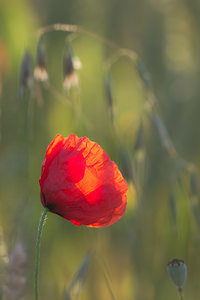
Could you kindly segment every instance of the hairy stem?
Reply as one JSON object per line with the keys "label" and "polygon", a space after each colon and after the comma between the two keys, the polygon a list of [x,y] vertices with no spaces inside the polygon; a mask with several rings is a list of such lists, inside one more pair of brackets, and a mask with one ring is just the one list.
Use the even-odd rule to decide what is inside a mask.
{"label": "hairy stem", "polygon": [[46,217],[47,213],[49,209],[47,208],[45,208],[41,216],[38,228],[36,243],[36,251],[35,268],[35,300],[38,300],[39,288],[38,284],[39,280],[39,267],[40,249],[40,242],[41,238],[42,230]]}

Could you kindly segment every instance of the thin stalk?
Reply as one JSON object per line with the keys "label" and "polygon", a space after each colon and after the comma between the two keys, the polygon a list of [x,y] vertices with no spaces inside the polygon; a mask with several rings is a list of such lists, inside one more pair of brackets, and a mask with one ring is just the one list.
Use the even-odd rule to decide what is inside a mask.
{"label": "thin stalk", "polygon": [[184,300],[183,291],[183,289],[181,288],[179,288],[179,292],[180,300]]}
{"label": "thin stalk", "polygon": [[57,23],[59,24],[54,24],[43,27],[38,30],[38,35],[39,37],[46,33],[54,31],[60,31],[67,32],[84,34],[96,39],[102,42],[108,46],[109,47],[115,50],[119,48],[117,44],[116,44],[112,41],[94,33],[87,30],[82,27],[77,25],[65,24],[61,24]]}
{"label": "thin stalk", "polygon": [[[113,64],[122,56],[128,57],[132,61],[134,65],[139,61],[138,55],[133,51],[129,49],[120,48],[118,45],[111,40],[87,30],[81,26],[69,24],[64,24],[56,23],[58,24],[53,24],[43,27],[38,30],[38,38],[45,34],[50,32],[57,31],[65,32],[75,34],[82,34],[87,35],[95,39],[100,41],[106,45],[111,49],[116,52],[107,59],[104,65],[104,72],[108,72]],[[144,83],[144,86],[147,92],[147,97],[145,109],[151,117],[152,112],[158,116],[162,127],[168,132],[162,119],[160,115],[157,103],[156,97],[153,92],[148,90]],[[185,169],[189,172],[196,169],[192,163],[188,162],[181,158],[181,156],[177,152],[174,145],[169,137],[167,137],[167,141],[170,145],[170,147],[166,148],[168,154],[171,159],[174,160],[182,165],[184,169]],[[143,76],[140,75],[140,79],[144,82],[144,79],[141,78],[146,74],[145,70]]]}
{"label": "thin stalk", "polygon": [[46,217],[47,213],[49,209],[47,208],[45,208],[41,216],[38,228],[36,243],[36,252],[35,269],[35,300],[38,300],[39,290],[38,281],[39,283],[39,268],[40,250],[40,242],[41,238],[42,230]]}

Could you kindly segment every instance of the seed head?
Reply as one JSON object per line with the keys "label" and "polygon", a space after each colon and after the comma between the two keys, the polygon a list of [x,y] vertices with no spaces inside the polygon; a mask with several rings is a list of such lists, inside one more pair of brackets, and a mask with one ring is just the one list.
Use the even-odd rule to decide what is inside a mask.
{"label": "seed head", "polygon": [[78,87],[79,82],[77,72],[76,74],[76,70],[81,68],[81,64],[80,60],[76,57],[73,56],[73,51],[71,47],[69,46],[67,46],[63,60],[63,65],[64,83],[64,88],[65,90],[69,90],[72,87]]}
{"label": "seed head", "polygon": [[168,263],[167,270],[170,277],[174,284],[180,288],[178,289],[182,289],[182,288],[186,280],[187,274],[187,267],[183,260],[175,258],[176,259],[174,259]]}
{"label": "seed head", "polygon": [[34,71],[34,75],[35,79],[42,82],[46,82],[48,79],[48,75],[46,69],[46,53],[44,45],[43,40],[41,37],[38,43],[37,50],[36,62],[36,66]]}
{"label": "seed head", "polygon": [[21,244],[22,243],[17,242],[14,247],[12,252],[8,258],[7,268],[6,272],[6,276],[5,285],[3,289],[3,299],[8,300],[19,300],[25,287],[26,279],[24,275],[24,269],[26,261],[26,254]]}
{"label": "seed head", "polygon": [[32,67],[32,61],[31,56],[29,51],[27,50],[24,55],[22,61],[20,71],[19,88],[19,97],[21,98],[23,95],[26,88],[31,88],[33,85]]}

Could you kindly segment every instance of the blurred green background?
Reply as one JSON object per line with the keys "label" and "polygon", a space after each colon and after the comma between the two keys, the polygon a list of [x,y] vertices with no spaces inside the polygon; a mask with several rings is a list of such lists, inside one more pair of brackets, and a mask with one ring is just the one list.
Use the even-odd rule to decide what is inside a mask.
{"label": "blurred green background", "polygon": [[[27,282],[24,292],[26,299],[34,299],[34,260],[36,232],[42,209],[40,201],[39,179],[43,157],[47,146],[57,133],[67,136],[72,133],[89,138],[99,143],[119,166],[129,182],[128,203],[126,213],[120,221],[108,228],[93,229],[85,227],[77,227],[56,215],[49,213],[47,223],[44,228],[41,247],[40,280],[40,299],[63,299],[64,290],[68,287],[88,251],[94,251],[83,288],[77,291],[77,286],[82,283],[83,277],[76,281],[71,298],[76,300],[77,294],[82,300],[119,299],[153,300],[178,299],[177,288],[171,283],[166,270],[167,262],[176,257],[184,259],[188,267],[188,277],[184,289],[185,299],[198,299],[200,295],[199,283],[200,267],[200,227],[198,177],[200,165],[200,24],[200,4],[198,0],[101,0],[58,0],[30,1],[0,0],[0,87],[0,223],[7,251],[10,253],[16,240],[21,240],[27,254],[26,276]],[[65,32],[51,32],[44,35],[47,60],[48,84],[32,83],[31,90],[25,89],[23,97],[18,97],[21,63],[25,52],[28,48],[35,65],[38,40],[37,33],[38,28],[54,23],[75,24],[96,35],[80,34],[71,35]],[[63,57],[69,40],[75,56],[79,57],[83,67],[78,71],[79,87],[63,92]],[[112,48],[97,37],[102,36],[119,46]],[[112,82],[107,82],[107,91],[105,83],[108,74]],[[148,75],[154,88],[149,87]],[[119,48],[130,49],[132,54]]]}

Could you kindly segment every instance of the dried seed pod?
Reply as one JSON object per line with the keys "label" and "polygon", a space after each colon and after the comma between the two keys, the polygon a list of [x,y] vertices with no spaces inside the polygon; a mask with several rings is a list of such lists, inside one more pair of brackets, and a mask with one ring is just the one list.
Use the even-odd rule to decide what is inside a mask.
{"label": "dried seed pod", "polygon": [[8,258],[7,268],[6,275],[6,280],[5,285],[3,289],[3,299],[8,300],[16,300],[20,299],[21,296],[25,287],[26,279],[24,275],[24,271],[26,260],[26,254],[21,244],[19,242],[15,244],[15,245],[12,252]]}
{"label": "dried seed pod", "polygon": [[186,280],[187,276],[187,267],[183,260],[175,258],[176,259],[174,259],[168,263],[167,270],[170,277],[174,284],[181,290]]}
{"label": "dried seed pod", "polygon": [[33,70],[32,65],[32,61],[31,56],[29,51],[27,50],[24,55],[22,61],[20,71],[19,88],[19,96],[20,98],[23,97],[25,89],[28,88],[32,88],[33,84],[33,80],[32,71]]}
{"label": "dried seed pod", "polygon": [[38,43],[37,49],[36,62],[36,66],[34,71],[34,75],[35,79],[42,82],[46,82],[48,79],[48,74],[46,70],[46,53],[44,45],[43,40],[41,37]]}

